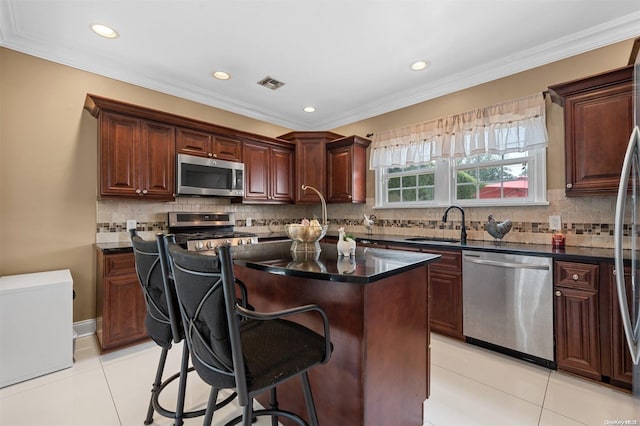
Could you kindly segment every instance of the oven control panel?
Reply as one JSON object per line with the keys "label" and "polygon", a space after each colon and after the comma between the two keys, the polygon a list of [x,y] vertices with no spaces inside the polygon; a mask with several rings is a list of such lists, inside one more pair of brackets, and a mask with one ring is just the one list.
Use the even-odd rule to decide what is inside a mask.
{"label": "oven control panel", "polygon": [[192,251],[208,251],[215,250],[218,246],[223,245],[232,245],[230,246],[257,244],[259,239],[255,236],[246,236],[244,237],[235,237],[214,239],[204,240],[193,240],[187,241],[187,250]]}

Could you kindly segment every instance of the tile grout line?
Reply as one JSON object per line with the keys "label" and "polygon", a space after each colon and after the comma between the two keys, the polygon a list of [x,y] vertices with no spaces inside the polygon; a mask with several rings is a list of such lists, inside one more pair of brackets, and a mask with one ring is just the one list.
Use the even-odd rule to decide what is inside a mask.
{"label": "tile grout line", "polygon": [[[458,376],[495,390],[504,394],[520,400],[537,407],[540,407],[542,411],[543,405],[538,405],[538,404],[525,399],[521,397],[508,392],[496,387],[483,382],[450,369],[437,364],[432,364],[437,366]],[[544,398],[543,403],[544,405]],[[546,394],[546,389],[545,392]]]}
{"label": "tile grout line", "polygon": [[122,420],[112,391],[111,386],[106,374],[102,360],[98,357],[100,364],[101,369],[111,398],[112,404],[116,414],[120,426],[123,426]]}

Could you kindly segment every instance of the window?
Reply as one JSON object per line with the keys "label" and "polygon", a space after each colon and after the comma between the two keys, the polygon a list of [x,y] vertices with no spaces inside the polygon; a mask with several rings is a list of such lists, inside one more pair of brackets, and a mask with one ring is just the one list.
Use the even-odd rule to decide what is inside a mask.
{"label": "window", "polygon": [[388,168],[385,176],[386,196],[387,202],[391,204],[398,203],[420,203],[429,202],[434,200],[435,179],[435,161],[424,165],[417,165],[400,168]]}
{"label": "window", "polygon": [[527,151],[502,154],[480,154],[462,158],[434,160],[426,164],[376,169],[376,208],[439,207],[454,204],[465,206],[478,206],[546,204],[546,150],[542,148]]}
{"label": "window", "polygon": [[545,121],[545,101],[540,93],[533,95],[397,129],[392,129],[374,133],[369,162],[370,168],[376,170],[376,207],[397,207],[440,206],[454,203],[467,206],[484,205],[546,204],[546,148],[548,139]]}
{"label": "window", "polygon": [[501,155],[491,154],[480,155],[455,160],[456,189],[455,194],[455,200],[492,199],[517,198],[528,199],[529,176],[528,169],[528,156],[526,152]]}

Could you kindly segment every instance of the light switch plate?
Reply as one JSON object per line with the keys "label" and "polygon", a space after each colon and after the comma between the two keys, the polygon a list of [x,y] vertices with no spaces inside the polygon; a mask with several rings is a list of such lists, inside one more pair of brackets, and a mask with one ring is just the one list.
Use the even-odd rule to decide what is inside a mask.
{"label": "light switch plate", "polygon": [[252,219],[251,217],[247,217],[246,220],[246,225],[247,227],[251,227],[252,225]]}
{"label": "light switch plate", "polygon": [[132,229],[136,229],[137,225],[137,221],[135,219],[131,219],[126,221],[126,227],[127,231],[128,231]]}
{"label": "light switch plate", "polygon": [[553,215],[549,216],[549,225],[551,230],[560,230],[561,228],[561,216],[559,215]]}

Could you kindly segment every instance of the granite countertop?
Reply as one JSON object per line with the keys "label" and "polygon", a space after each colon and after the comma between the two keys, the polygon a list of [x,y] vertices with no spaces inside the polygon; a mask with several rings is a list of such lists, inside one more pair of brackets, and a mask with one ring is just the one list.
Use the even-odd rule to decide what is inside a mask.
{"label": "granite countertop", "polygon": [[[551,257],[557,260],[594,262],[592,261],[614,261],[614,248],[599,248],[568,246],[562,249],[554,249],[551,245],[539,244],[512,243],[507,241],[502,245],[496,245],[490,241],[482,241],[470,240],[464,246],[459,243],[427,242],[406,241],[409,236],[388,234],[377,234],[369,235],[365,233],[353,235],[359,243],[367,243],[419,249],[427,253],[430,248],[440,250],[449,250],[458,251],[462,250],[485,251]],[[117,242],[113,243],[102,243],[96,244],[96,248],[106,253],[128,252],[132,250],[130,242]],[[256,233],[260,242],[272,243],[282,241],[289,241],[284,232]],[[631,259],[631,251],[623,250],[625,259]],[[326,237],[338,238],[338,232],[329,232]]]}
{"label": "granite countertop", "polygon": [[364,247],[357,247],[354,257],[339,257],[336,244],[320,244],[321,252],[317,253],[290,253],[291,241],[276,241],[250,246],[234,246],[232,250],[234,261],[237,265],[281,275],[294,276],[330,281],[335,281],[365,284],[374,282],[438,260],[440,255],[427,253],[398,251]]}
{"label": "granite countertop", "polygon": [[[353,234],[357,242],[411,248],[417,248],[427,252],[429,248],[440,250],[449,250],[458,251],[462,250],[483,251],[551,257],[557,260],[580,261],[614,261],[614,248],[601,248],[568,246],[561,249],[554,249],[552,245],[540,244],[512,243],[507,241],[498,246],[491,241],[484,241],[468,240],[467,244],[454,243],[415,241],[407,241],[411,236],[396,235],[366,234]],[[623,253],[626,259],[631,259],[631,250],[624,250]],[[327,237],[338,238],[338,233],[328,233]]]}

